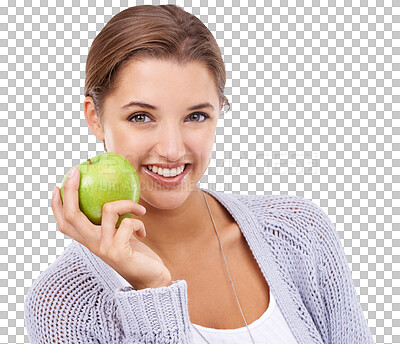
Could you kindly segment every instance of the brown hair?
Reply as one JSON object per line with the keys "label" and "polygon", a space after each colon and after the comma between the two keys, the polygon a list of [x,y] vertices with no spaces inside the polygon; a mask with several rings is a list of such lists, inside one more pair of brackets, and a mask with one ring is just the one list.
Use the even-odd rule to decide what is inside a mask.
{"label": "brown hair", "polygon": [[207,27],[195,16],[185,11],[180,6],[170,5],[141,5],[128,8],[114,16],[94,39],[88,55],[86,65],[85,96],[92,96],[96,110],[101,118],[102,108],[105,99],[113,90],[117,79],[118,73],[126,62],[135,59],[142,60],[146,58],[155,58],[161,60],[173,60],[178,63],[183,64],[190,62],[199,62],[204,64],[212,74],[219,94],[220,105],[225,104],[230,105],[228,100],[224,95],[226,76],[225,66],[221,54],[220,49],[214,37]]}

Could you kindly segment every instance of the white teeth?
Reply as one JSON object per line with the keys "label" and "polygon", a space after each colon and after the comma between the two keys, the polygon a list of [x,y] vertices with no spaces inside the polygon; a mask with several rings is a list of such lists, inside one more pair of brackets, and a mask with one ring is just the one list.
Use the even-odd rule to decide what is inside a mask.
{"label": "white teeth", "polygon": [[185,165],[183,165],[177,168],[170,169],[157,167],[158,166],[147,165],[147,168],[155,173],[165,177],[173,177],[182,173],[185,167]]}

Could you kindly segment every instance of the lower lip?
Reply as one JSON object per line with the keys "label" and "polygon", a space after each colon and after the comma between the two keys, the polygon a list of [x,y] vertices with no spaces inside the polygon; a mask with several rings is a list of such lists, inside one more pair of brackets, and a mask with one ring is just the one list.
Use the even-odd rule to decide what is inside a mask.
{"label": "lower lip", "polygon": [[146,174],[155,182],[165,187],[173,187],[178,185],[182,183],[191,169],[192,165],[191,164],[187,164],[185,170],[180,174],[174,177],[164,177],[149,170],[146,166],[142,166],[143,169]]}

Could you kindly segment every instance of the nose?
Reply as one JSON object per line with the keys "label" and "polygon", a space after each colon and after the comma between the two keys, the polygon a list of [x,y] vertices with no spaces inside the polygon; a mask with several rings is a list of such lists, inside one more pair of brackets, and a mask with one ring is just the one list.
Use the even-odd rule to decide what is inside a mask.
{"label": "nose", "polygon": [[182,128],[175,124],[172,123],[163,127],[160,127],[158,134],[157,141],[157,148],[156,152],[160,158],[167,162],[172,163],[178,161],[183,160],[185,155],[185,141]]}

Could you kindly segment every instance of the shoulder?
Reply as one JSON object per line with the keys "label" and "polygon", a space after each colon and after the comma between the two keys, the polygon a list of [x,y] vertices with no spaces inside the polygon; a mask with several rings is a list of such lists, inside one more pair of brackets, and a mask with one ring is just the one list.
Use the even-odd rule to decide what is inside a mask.
{"label": "shoulder", "polygon": [[299,196],[291,195],[242,195],[236,194],[234,197],[245,205],[248,210],[261,226],[259,226],[263,236],[273,249],[285,255],[289,252],[296,255],[299,253],[303,255],[302,259],[310,258],[315,259],[324,251],[331,251],[334,246],[336,251],[341,249],[341,244],[335,227],[324,210],[317,204],[311,200]]}
{"label": "shoulder", "polygon": [[[76,291],[81,288],[88,288],[96,292],[96,288],[100,290],[104,289],[101,283],[101,281],[95,273],[93,267],[90,266],[79,251],[77,242],[73,241],[54,262],[45,269],[32,284],[27,293],[26,300],[30,302],[43,302],[43,298],[39,297],[41,294],[54,299],[58,298],[63,300],[62,303],[80,293],[73,293],[69,294],[69,291]],[[80,299],[85,295],[79,295]]]}
{"label": "shoulder", "polygon": [[76,248],[76,243],[73,243],[65,249],[63,253],[45,270],[38,277],[33,283],[29,289],[24,302],[24,313],[26,326],[29,334],[33,342],[42,340],[44,338],[53,338],[58,341],[58,334],[63,332],[64,330],[79,337],[79,334],[86,333],[91,321],[89,313],[96,300],[105,290],[100,281],[87,265],[80,255]]}
{"label": "shoulder", "polygon": [[72,297],[77,293],[68,293],[84,286],[86,282],[93,278],[89,270],[85,265],[73,244],[70,244],[59,257],[42,272],[32,284],[28,291],[26,298],[25,303],[32,307],[37,307],[36,311],[41,311],[44,306],[48,303],[53,303],[58,304],[61,308]]}
{"label": "shoulder", "polygon": [[276,195],[250,195],[236,194],[235,197],[240,201],[247,206],[250,211],[254,214],[261,223],[274,221],[283,225],[291,227],[296,226],[306,227],[312,230],[318,227],[327,225],[331,223],[326,213],[321,207],[311,200],[299,196],[282,194]]}

